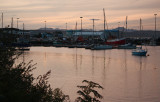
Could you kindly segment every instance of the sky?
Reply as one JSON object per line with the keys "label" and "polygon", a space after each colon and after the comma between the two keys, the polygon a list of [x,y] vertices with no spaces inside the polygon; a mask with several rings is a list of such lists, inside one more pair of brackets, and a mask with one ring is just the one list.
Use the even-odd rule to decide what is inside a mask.
{"label": "sky", "polygon": [[[140,18],[142,19],[142,23],[144,31],[145,30],[154,30],[155,28],[155,18],[154,14],[157,14],[156,19],[157,17],[157,30],[160,30],[160,0],[0,0],[0,13],[4,12],[4,26],[10,25],[12,16],[14,19],[14,27],[17,27],[17,18],[19,18],[18,21],[19,28],[22,29],[22,25],[24,22],[25,26],[25,29],[35,29],[44,28],[45,26],[45,20],[47,28],[55,28],[66,29],[66,25],[67,25],[67,29],[75,29],[76,23],[77,21],[78,27],[79,30],[81,26],[81,18],[79,17],[83,17],[82,19],[82,23],[83,29],[92,29],[93,23],[92,19],[100,19],[96,21],[95,22],[95,30],[103,30],[103,7],[105,10],[106,18],[108,26],[108,29],[110,29],[118,27],[118,22],[120,22],[119,25],[121,27],[125,26],[125,20],[127,15],[128,17],[128,29],[139,29],[139,24]],[[2,22],[2,17],[0,17],[0,22]],[[1,23],[0,26],[1,28]]]}

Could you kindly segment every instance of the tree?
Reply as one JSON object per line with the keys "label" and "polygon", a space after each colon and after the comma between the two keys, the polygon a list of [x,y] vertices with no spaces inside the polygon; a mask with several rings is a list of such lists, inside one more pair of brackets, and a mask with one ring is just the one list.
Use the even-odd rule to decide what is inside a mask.
{"label": "tree", "polygon": [[100,99],[101,99],[104,97],[98,93],[99,92],[95,90],[95,88],[102,89],[103,89],[103,87],[97,83],[91,81],[83,80],[82,83],[86,83],[88,85],[80,86],[76,86],[82,90],[77,91],[78,94],[82,96],[81,97],[77,97],[78,102],[100,102],[99,98]]}
{"label": "tree", "polygon": [[[33,74],[30,73],[35,69],[36,69],[35,64],[32,64],[33,60],[28,63],[22,62],[19,64],[15,65],[15,61],[22,53],[17,51],[14,47],[5,46],[4,44],[4,46],[0,46],[0,102],[63,102],[63,100],[57,101],[57,99],[55,98],[57,94],[54,94],[54,92],[48,83],[48,81],[47,81],[51,72],[52,71],[49,71],[45,74],[44,75],[40,75],[36,78],[33,77]],[[63,97],[64,94],[63,93],[59,91]]]}

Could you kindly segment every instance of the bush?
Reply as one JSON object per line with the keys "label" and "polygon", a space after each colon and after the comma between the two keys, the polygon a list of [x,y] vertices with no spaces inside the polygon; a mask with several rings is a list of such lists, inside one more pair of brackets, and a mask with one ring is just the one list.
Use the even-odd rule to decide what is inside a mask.
{"label": "bush", "polygon": [[56,95],[60,92],[59,97],[64,96],[64,95],[60,89],[58,90],[57,94],[54,94],[55,91],[53,91],[47,81],[51,72],[52,71],[49,71],[45,74],[44,75],[40,75],[36,78],[33,77],[33,74],[30,73],[36,68],[35,65],[37,64],[32,64],[32,61],[28,62],[30,63],[25,63],[23,62],[17,65],[15,65],[15,61],[21,54],[12,47],[6,47],[4,46],[0,48],[0,71],[0,102],[2,101],[3,102],[61,102],[65,99],[63,97],[61,100],[57,101]]}

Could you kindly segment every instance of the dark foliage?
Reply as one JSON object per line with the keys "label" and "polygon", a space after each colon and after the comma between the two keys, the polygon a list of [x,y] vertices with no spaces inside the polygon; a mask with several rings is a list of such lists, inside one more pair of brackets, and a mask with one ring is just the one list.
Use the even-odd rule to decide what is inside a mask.
{"label": "dark foliage", "polygon": [[98,100],[103,98],[103,96],[98,93],[99,92],[95,90],[95,88],[102,89],[104,88],[97,83],[91,81],[83,80],[82,83],[86,83],[88,85],[82,86],[76,86],[82,90],[77,91],[78,94],[82,96],[77,98],[78,102],[100,102],[100,100]]}
{"label": "dark foliage", "polygon": [[[37,64],[32,64],[33,60],[28,63],[21,62],[21,63],[17,65],[16,66],[15,61],[22,53],[17,51],[14,47],[8,46],[6,46],[6,44],[2,46],[0,46],[0,102],[63,102],[64,98],[63,97],[64,95],[60,89],[58,91],[56,95],[55,93],[54,95],[55,91],[53,91],[47,81],[51,72],[52,71],[49,71],[45,74],[44,75],[40,75],[36,78],[33,77],[33,74],[30,73],[36,68],[35,65]],[[2,40],[0,41],[4,44],[7,40],[2,41]],[[58,94],[59,94],[58,98],[55,98],[57,94]],[[60,97],[61,100],[57,99]]]}

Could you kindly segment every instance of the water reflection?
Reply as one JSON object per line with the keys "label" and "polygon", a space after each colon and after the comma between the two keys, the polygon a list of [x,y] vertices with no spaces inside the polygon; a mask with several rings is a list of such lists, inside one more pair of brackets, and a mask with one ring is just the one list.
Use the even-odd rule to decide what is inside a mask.
{"label": "water reflection", "polygon": [[[37,68],[33,75],[43,74],[49,70],[53,70],[50,79],[51,86],[54,88],[60,87],[66,94],[70,95],[71,101],[73,101],[77,96],[76,92],[77,90],[76,86],[82,83],[80,82],[85,79],[94,81],[99,83],[105,88],[102,92],[104,97],[103,102],[155,102],[159,102],[160,98],[159,96],[160,92],[160,71],[159,67],[160,65],[159,60],[160,54],[156,52],[160,51],[160,47],[156,48],[148,47],[150,53],[150,57],[146,57],[132,56],[131,50],[122,50],[114,49],[110,50],[94,51],[76,48],[64,48],[44,47],[46,48],[40,47],[32,47],[30,52],[24,52],[24,58],[25,62],[32,60],[37,63]],[[23,56],[22,58],[21,60],[23,60]]]}
{"label": "water reflection", "polygon": [[92,76],[94,76],[94,49],[92,52],[92,58],[91,56],[92,60]]}

